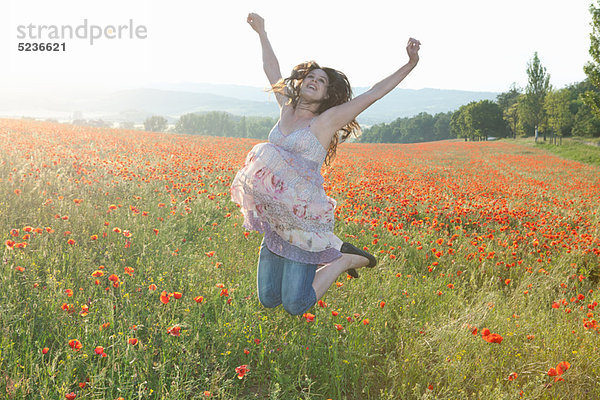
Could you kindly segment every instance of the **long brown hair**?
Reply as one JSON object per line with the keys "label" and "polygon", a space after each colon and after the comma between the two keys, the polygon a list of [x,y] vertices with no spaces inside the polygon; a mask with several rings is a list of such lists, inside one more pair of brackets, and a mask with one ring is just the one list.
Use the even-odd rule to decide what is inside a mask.
{"label": "long brown hair", "polygon": [[[286,78],[282,78],[272,86],[272,92],[281,94],[289,98],[287,104],[291,104],[294,109],[297,105],[300,97],[300,88],[304,79],[312,70],[319,69],[323,70],[328,76],[329,84],[327,88],[327,98],[320,103],[317,113],[320,114],[330,108],[348,102],[352,97],[352,90],[348,79],[344,73],[331,68],[325,67],[321,68],[315,61],[309,61],[298,65],[294,67],[290,76]],[[325,160],[325,165],[329,166],[335,157],[338,143],[344,142],[352,133],[356,138],[360,135],[361,129],[356,119],[354,119],[335,133],[330,143]]]}

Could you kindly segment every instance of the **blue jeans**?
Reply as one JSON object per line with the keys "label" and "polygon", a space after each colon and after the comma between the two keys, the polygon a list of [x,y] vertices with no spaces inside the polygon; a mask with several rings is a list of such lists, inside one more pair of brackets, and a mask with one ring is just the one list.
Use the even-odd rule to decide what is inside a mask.
{"label": "blue jeans", "polygon": [[282,304],[285,310],[292,315],[302,315],[316,303],[316,295],[312,285],[318,265],[298,262],[279,256],[268,249],[263,237],[260,248],[257,277],[258,297],[260,302],[264,307],[272,308]]}

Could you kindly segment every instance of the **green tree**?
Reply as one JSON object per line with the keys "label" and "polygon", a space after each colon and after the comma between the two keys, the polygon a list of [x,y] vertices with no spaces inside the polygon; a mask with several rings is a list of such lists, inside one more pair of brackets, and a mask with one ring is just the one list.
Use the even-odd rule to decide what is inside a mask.
{"label": "green tree", "polygon": [[[527,123],[533,125],[536,133],[545,120],[544,100],[546,95],[551,88],[549,81],[551,76],[546,72],[546,68],[542,66],[537,53],[535,51],[534,56],[527,66],[528,83],[525,92],[526,92],[524,105],[526,111],[524,115]],[[544,141],[547,139],[544,131]]]}
{"label": "green tree", "polygon": [[453,134],[458,138],[464,138],[465,141],[471,138],[470,125],[470,117],[467,110],[468,106],[467,105],[463,105],[456,111],[452,115],[450,122],[450,129]]}
{"label": "green tree", "polygon": [[469,110],[471,117],[471,127],[474,131],[477,137],[481,140],[486,140],[490,137],[504,137],[506,132],[505,123],[503,119],[502,111],[499,105],[489,100],[483,100],[475,103],[471,103]]}
{"label": "green tree", "polygon": [[[592,85],[596,88],[600,89],[600,7],[591,4],[589,9],[592,16],[592,32],[590,35],[590,45],[589,52],[592,58],[584,67],[584,71],[588,77]],[[583,100],[591,109],[594,114],[598,117],[600,117],[600,95],[597,91],[589,90],[584,93]]]}
{"label": "green tree", "polygon": [[144,127],[146,131],[161,132],[165,130],[167,126],[167,122],[168,122],[164,117],[160,116],[151,116],[153,117],[148,117],[144,122]]}
{"label": "green tree", "polygon": [[560,138],[569,134],[572,128],[573,122],[573,116],[570,111],[571,94],[568,89],[563,89],[556,91],[550,91],[546,96],[544,104],[544,107],[547,118],[546,125],[549,131]]}
{"label": "green tree", "polygon": [[516,128],[518,120],[517,105],[520,96],[522,96],[522,90],[513,83],[507,92],[500,93],[497,97],[497,102],[502,110],[503,114],[503,118],[510,133],[510,136],[516,138]]}

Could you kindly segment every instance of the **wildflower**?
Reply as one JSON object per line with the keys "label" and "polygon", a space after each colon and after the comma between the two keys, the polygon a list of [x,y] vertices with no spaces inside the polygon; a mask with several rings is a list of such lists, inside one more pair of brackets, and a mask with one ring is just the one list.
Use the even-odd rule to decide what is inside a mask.
{"label": "wildflower", "polygon": [[108,277],[109,281],[115,282],[118,282],[119,281],[119,277],[115,274],[112,274]]}
{"label": "wildflower", "polygon": [[385,301],[381,301],[379,305],[381,307],[379,308],[384,308],[385,304],[386,304]]}
{"label": "wildflower", "polygon": [[223,296],[227,296],[225,297],[229,296],[228,290],[227,288],[223,288],[220,293],[221,298]]}
{"label": "wildflower", "polygon": [[319,306],[323,308],[327,307],[327,304],[321,300],[319,300],[318,303]]}
{"label": "wildflower", "polygon": [[337,330],[339,331],[343,330],[343,326],[339,324],[336,324],[334,325]]}
{"label": "wildflower", "polygon": [[70,339],[68,343],[71,348],[75,351],[77,351],[81,349],[83,347],[81,343],[76,339]]}
{"label": "wildflower", "polygon": [[73,290],[71,289],[65,289],[64,293],[69,297],[72,297],[73,295]]}
{"label": "wildflower", "polygon": [[243,365],[236,367],[235,371],[238,375],[237,374],[238,379],[242,379],[249,370],[248,366],[246,365]]}
{"label": "wildflower", "polygon": [[48,347],[44,347],[42,350],[42,354],[44,354],[44,355],[48,353],[49,352],[49,348]]}
{"label": "wildflower", "polygon": [[370,323],[369,319],[365,319],[362,321],[363,325],[368,325]]}
{"label": "wildflower", "polygon": [[176,325],[167,329],[167,333],[173,336],[175,336],[179,337],[180,335],[181,327]]}
{"label": "wildflower", "polygon": [[157,286],[153,283],[151,284],[150,284],[148,289],[152,291],[157,290]]}
{"label": "wildflower", "polygon": [[104,272],[100,270],[96,270],[92,273],[92,277],[102,277],[104,274]]}
{"label": "wildflower", "polygon": [[515,380],[518,376],[519,375],[515,372],[511,373],[508,377],[508,380],[511,381]]}
{"label": "wildflower", "polygon": [[168,304],[170,300],[170,295],[165,291],[163,291],[160,296],[160,301],[164,304]]}
{"label": "wildflower", "polygon": [[305,318],[307,322],[313,322],[315,317],[315,315],[310,313],[304,313],[303,316],[303,318]]}
{"label": "wildflower", "polygon": [[100,346],[97,346],[94,350],[94,352],[98,355],[102,355],[100,354],[104,353],[104,347]]}
{"label": "wildflower", "polygon": [[180,292],[174,292],[173,295],[174,298],[177,299],[181,299],[182,295],[182,293]]}
{"label": "wildflower", "polygon": [[134,268],[129,267],[125,267],[124,269],[124,273],[128,274],[129,276],[133,276],[134,270]]}
{"label": "wildflower", "polygon": [[197,303],[202,303],[204,299],[203,296],[198,296],[194,298],[194,301]]}
{"label": "wildflower", "polygon": [[68,400],[74,400],[76,398],[76,394],[73,392],[65,394],[65,398]]}
{"label": "wildflower", "polygon": [[128,340],[128,344],[132,345],[133,346],[137,345],[138,341],[138,339],[136,338],[129,338]]}
{"label": "wildflower", "polygon": [[80,315],[83,317],[87,316],[89,311],[89,306],[85,304],[81,306],[82,311],[81,309]]}
{"label": "wildflower", "polygon": [[74,239],[72,239],[72,238],[68,240],[67,243],[67,244],[72,245],[74,245],[76,243]]}
{"label": "wildflower", "polygon": [[483,339],[490,343],[496,343],[500,344],[502,342],[503,338],[502,336],[498,334],[493,333],[483,337]]}
{"label": "wildflower", "polygon": [[210,257],[214,256],[215,252],[216,251],[208,251],[210,252],[205,252],[205,255],[209,257]]}

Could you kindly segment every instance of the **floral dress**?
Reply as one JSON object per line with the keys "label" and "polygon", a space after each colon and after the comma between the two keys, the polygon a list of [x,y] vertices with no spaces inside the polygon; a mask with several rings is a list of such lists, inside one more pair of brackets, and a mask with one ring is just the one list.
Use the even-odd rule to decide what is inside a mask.
{"label": "floral dress", "polygon": [[341,256],[340,249],[343,242],[333,232],[336,201],[326,195],[323,186],[323,178],[320,171],[327,152],[311,131],[310,126],[296,130],[285,136],[281,131],[278,121],[269,134],[268,142],[256,144],[246,157],[245,164],[237,173],[230,188],[232,200],[239,205],[244,218],[243,226],[249,230],[254,230],[265,234],[264,240],[269,250],[278,255],[299,262],[314,264],[324,264]]}

